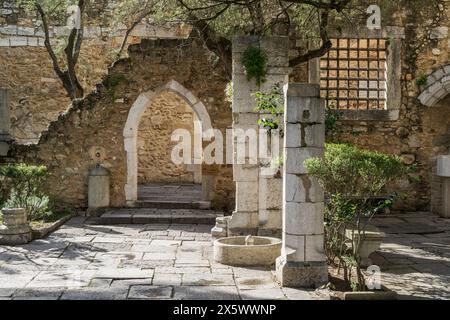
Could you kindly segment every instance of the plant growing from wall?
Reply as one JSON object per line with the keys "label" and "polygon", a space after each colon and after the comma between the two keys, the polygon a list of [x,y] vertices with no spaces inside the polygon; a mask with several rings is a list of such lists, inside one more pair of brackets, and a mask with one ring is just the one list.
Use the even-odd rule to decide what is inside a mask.
{"label": "plant growing from wall", "polygon": [[257,86],[266,81],[265,80],[267,69],[267,54],[260,48],[255,47],[250,45],[243,54],[242,59],[242,63],[244,67],[248,82],[255,78]]}
{"label": "plant growing from wall", "polygon": [[41,219],[50,214],[49,203],[49,198],[45,192],[45,186],[48,176],[47,168],[44,166],[32,166],[24,164],[18,164],[14,165],[8,165],[0,167],[0,180],[2,187],[7,191],[7,199],[3,206],[10,208],[23,208],[27,210],[28,215],[31,220]]}
{"label": "plant growing from wall", "polygon": [[281,88],[279,84],[275,84],[268,93],[261,92],[257,92],[254,94],[256,102],[255,110],[262,113],[266,115],[258,120],[258,124],[269,132],[274,129],[279,129],[282,136],[283,129],[281,128],[280,121],[278,118],[284,114],[284,96]]}
{"label": "plant growing from wall", "polygon": [[112,101],[115,101],[117,98],[116,89],[119,84],[124,83],[128,83],[128,79],[122,74],[116,73],[115,74],[111,74],[107,76],[103,82],[104,85]]}
{"label": "plant growing from wall", "polygon": [[417,86],[422,87],[420,86],[425,86],[427,84],[428,80],[428,76],[426,75],[421,75],[420,77],[416,79],[416,82]]}
{"label": "plant growing from wall", "polygon": [[[389,182],[399,178],[407,172],[407,168],[403,163],[400,157],[359,149],[351,145],[339,144],[327,144],[324,158],[311,158],[305,161],[305,166],[309,175],[316,178],[323,187],[329,199],[325,211],[326,254],[330,263],[335,264],[344,270],[344,277],[355,290],[365,290],[364,278],[361,269],[361,262],[358,254],[368,226],[375,213],[385,207],[391,205],[392,200],[374,200],[384,189]],[[345,229],[351,230],[351,239],[346,238]],[[354,270],[356,274],[352,276]]]}

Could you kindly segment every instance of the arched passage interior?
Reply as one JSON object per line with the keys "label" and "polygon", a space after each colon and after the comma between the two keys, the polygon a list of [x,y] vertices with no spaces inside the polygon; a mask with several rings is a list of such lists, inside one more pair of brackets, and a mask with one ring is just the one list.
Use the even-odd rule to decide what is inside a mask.
{"label": "arched passage interior", "polygon": [[[176,165],[171,160],[172,148],[174,144],[171,140],[171,133],[177,129],[185,129],[192,133],[193,138],[194,119],[200,125],[199,132],[211,132],[212,128],[210,118],[203,103],[188,90],[175,80],[171,80],[165,85],[155,90],[142,93],[137,99],[130,110],[124,130],[124,142],[127,155],[127,183],[125,187],[125,193],[127,204],[131,206],[144,197],[152,197],[151,188],[143,189],[144,185],[156,187],[160,185],[166,186],[168,191],[178,192],[174,188],[181,185],[187,186],[199,184],[194,193],[200,192],[198,200],[207,201],[204,195],[209,186],[205,185],[208,180],[203,178],[201,165]],[[164,194],[170,197],[170,192]]]}

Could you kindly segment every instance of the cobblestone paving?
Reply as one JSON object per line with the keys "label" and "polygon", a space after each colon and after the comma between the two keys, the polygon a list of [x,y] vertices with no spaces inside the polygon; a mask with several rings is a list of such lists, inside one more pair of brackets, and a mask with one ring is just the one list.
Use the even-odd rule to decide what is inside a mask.
{"label": "cobblestone paving", "polygon": [[266,269],[231,267],[216,263],[212,259],[212,245],[210,235],[211,225],[135,225],[103,226],[85,223],[85,219],[76,217],[46,239],[38,240],[26,245],[12,247],[0,246],[0,299],[203,299],[325,299],[313,291],[290,289],[282,289],[272,278],[271,271]]}
{"label": "cobblestone paving", "polygon": [[387,234],[379,252],[371,255],[373,262],[381,267],[382,273],[382,283],[399,294],[400,298],[411,299],[450,299],[450,220],[440,218],[429,213],[415,213],[409,214],[382,217],[374,219],[374,224]]}

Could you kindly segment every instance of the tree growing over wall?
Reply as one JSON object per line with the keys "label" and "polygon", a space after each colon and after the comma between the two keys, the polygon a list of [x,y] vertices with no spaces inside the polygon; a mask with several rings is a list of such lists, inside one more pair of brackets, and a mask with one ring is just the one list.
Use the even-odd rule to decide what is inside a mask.
{"label": "tree growing over wall", "polygon": [[[237,34],[262,36],[272,34],[289,36],[293,38],[315,38],[319,39],[315,46],[299,51],[298,55],[290,60],[290,66],[293,67],[323,55],[332,47],[328,32],[344,24],[352,25],[352,18],[366,15],[367,5],[373,2],[383,4],[387,9],[397,7],[393,1],[380,0],[371,1],[367,0],[127,0],[107,1],[103,2],[103,8],[112,7],[112,15],[109,9],[100,14],[100,20],[112,26],[126,26],[126,31],[123,40],[115,56],[115,60],[120,59],[132,32],[140,23],[167,24],[172,22],[189,24],[208,49],[217,56],[227,75],[231,80],[232,65],[231,58],[231,37]],[[45,46],[52,61],[53,67],[71,99],[83,98],[84,90],[77,78],[77,65],[83,40],[83,28],[89,8],[98,6],[97,1],[87,0],[17,0],[18,4],[36,12],[42,23],[45,36]],[[60,23],[68,19],[68,6],[79,6],[81,28],[71,28],[67,38],[61,59],[50,39],[49,23],[58,19]]]}
{"label": "tree growing over wall", "polygon": [[[85,91],[79,80],[77,73],[77,65],[81,50],[84,37],[84,31],[86,16],[86,11],[90,4],[95,4],[95,1],[83,0],[18,0],[17,5],[29,11],[35,12],[42,23],[42,30],[44,34],[44,44],[52,63],[53,68],[58,77],[71,100],[83,98]],[[126,26],[126,29],[122,43],[115,56],[115,61],[120,58],[130,35],[137,25],[146,17],[155,12],[152,7],[156,4],[151,0],[142,0],[134,4],[126,0],[118,2],[112,15],[104,15],[100,18],[108,20],[111,25],[119,23]],[[62,25],[68,27],[68,37],[64,39],[65,47],[63,50],[59,50],[58,45],[51,41],[51,33],[50,24]]]}

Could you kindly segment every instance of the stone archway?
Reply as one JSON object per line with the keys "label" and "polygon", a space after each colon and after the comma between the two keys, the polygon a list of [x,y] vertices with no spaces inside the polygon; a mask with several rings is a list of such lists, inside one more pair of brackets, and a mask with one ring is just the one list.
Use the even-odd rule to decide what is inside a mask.
{"label": "stone archway", "polygon": [[[128,205],[132,205],[137,201],[138,193],[138,165],[137,144],[139,124],[144,113],[151,105],[155,98],[165,92],[173,92],[182,98],[192,109],[196,117],[201,124],[202,128],[202,132],[206,135],[210,136],[213,131],[210,117],[203,103],[190,91],[174,80],[170,80],[168,83],[154,90],[150,90],[139,95],[130,109],[123,133],[125,150],[127,155],[127,182],[125,186],[125,197]],[[202,179],[202,188],[206,189],[209,187],[204,185],[208,179]]]}
{"label": "stone archway", "polygon": [[446,65],[436,70],[432,74],[427,77],[427,83],[426,87],[422,91],[418,98],[423,105],[431,107],[435,105],[445,97],[450,94],[450,65]]}
{"label": "stone archway", "polygon": [[450,189],[446,187],[450,170],[449,152],[450,150],[450,121],[447,116],[450,105],[450,65],[439,68],[427,77],[427,85],[422,91],[418,98],[422,104],[431,108],[425,113],[424,118],[426,126],[433,134],[430,135],[431,151],[430,163],[431,167],[431,210],[436,213],[444,217],[450,217]]}

